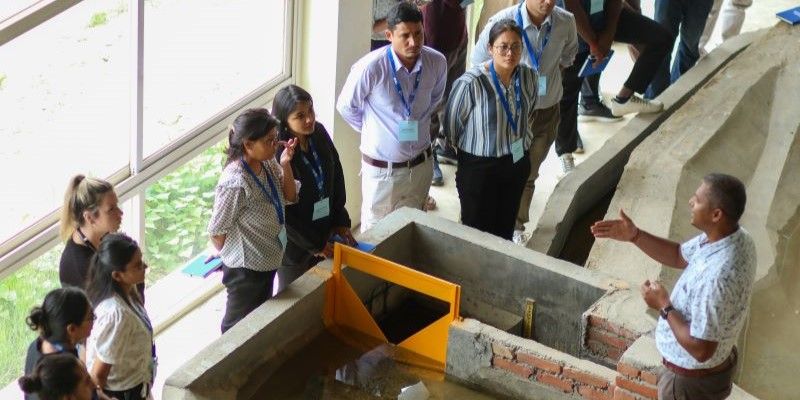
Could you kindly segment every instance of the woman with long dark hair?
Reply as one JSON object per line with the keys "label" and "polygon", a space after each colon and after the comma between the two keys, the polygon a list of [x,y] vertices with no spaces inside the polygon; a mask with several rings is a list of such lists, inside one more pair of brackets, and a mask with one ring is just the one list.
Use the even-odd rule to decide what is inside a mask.
{"label": "woman with long dark hair", "polygon": [[[85,293],[81,289],[73,287],[67,287],[53,290],[46,295],[41,306],[34,307],[25,321],[31,329],[38,332],[38,336],[29,346],[27,353],[24,371],[26,375],[34,372],[34,367],[44,355],[55,353],[68,353],[75,357],[79,356],[78,345],[83,343],[92,331],[94,319],[93,309]],[[37,400],[36,394],[26,394],[26,400]]]}
{"label": "woman with long dark hair", "polygon": [[521,28],[512,19],[503,19],[494,24],[489,33],[488,50],[492,57],[489,62],[476,65],[455,81],[446,109],[444,131],[458,149],[458,169],[456,175],[456,183],[461,205],[461,216],[464,224],[506,239],[511,241],[522,192],[531,170],[528,152],[532,139],[531,125],[533,121],[537,90],[537,77],[534,71],[520,62],[523,43]]}
{"label": "woman with long dark hair", "polygon": [[[278,270],[278,292],[326,257],[332,257],[332,236],[337,235],[347,244],[354,245],[355,241],[350,230],[351,222],[345,206],[346,198],[343,173],[338,153],[325,127],[316,121],[312,97],[306,90],[294,85],[290,85],[278,91],[273,102],[272,114],[279,120],[278,133],[281,140],[296,139],[300,151],[295,151],[291,161],[291,167],[294,175],[301,183],[298,203],[286,206],[286,217],[288,236],[288,242],[281,266]],[[282,149],[277,154],[282,156]]]}
{"label": "woman with long dark hair", "polygon": [[[265,109],[248,109],[238,116],[229,132],[229,144],[226,163],[216,188],[214,205],[208,229],[213,244],[223,262],[223,282],[227,290],[226,312],[220,327],[223,333],[271,297],[274,277],[282,259],[288,239],[285,223],[285,205],[298,199],[297,187],[290,163],[298,140],[279,142],[277,131],[278,121]],[[278,144],[285,147],[279,162],[275,159]]]}
{"label": "woman with long dark hair", "polygon": [[135,286],[144,281],[147,266],[142,259],[142,253],[137,243],[125,234],[111,233],[103,238],[90,266],[88,290],[89,298],[95,306],[96,322],[87,344],[87,364],[95,382],[108,396],[120,399],[139,400],[148,398],[155,375],[156,359],[152,325]]}
{"label": "woman with long dark hair", "polygon": [[32,371],[26,373],[26,375],[18,379],[18,384],[28,399],[36,396],[42,400],[92,400],[95,392],[93,382],[84,365],[78,358],[71,354],[63,353],[45,355],[35,366]]}

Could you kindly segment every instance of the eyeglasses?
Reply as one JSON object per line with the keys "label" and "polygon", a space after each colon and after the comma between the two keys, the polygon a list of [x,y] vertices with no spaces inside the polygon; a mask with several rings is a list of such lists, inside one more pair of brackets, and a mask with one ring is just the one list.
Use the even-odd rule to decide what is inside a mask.
{"label": "eyeglasses", "polygon": [[265,137],[264,140],[266,144],[271,145],[275,145],[277,144],[279,140],[277,136],[273,137]]}
{"label": "eyeglasses", "polygon": [[516,43],[518,44],[509,45],[511,46],[505,44],[501,45],[493,46],[493,48],[501,54],[507,54],[510,52],[509,51],[513,54],[517,55],[521,53],[522,48],[522,44]]}

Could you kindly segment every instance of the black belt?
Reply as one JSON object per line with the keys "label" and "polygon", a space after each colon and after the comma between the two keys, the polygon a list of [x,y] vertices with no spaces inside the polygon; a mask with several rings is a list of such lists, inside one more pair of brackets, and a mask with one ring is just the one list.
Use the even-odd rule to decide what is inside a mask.
{"label": "black belt", "polygon": [[368,164],[375,167],[380,168],[388,168],[390,164],[392,168],[410,168],[420,164],[432,156],[432,152],[430,148],[428,148],[417,156],[407,161],[403,162],[390,162],[392,163],[386,161],[373,159],[366,155],[362,155],[362,159]]}

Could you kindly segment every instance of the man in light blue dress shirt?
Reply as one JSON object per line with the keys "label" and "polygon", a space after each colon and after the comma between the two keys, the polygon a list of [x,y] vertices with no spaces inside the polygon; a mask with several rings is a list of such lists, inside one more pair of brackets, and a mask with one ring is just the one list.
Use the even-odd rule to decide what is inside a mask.
{"label": "man in light blue dress shirt", "polygon": [[740,180],[729,175],[713,173],[704,177],[702,183],[690,199],[691,223],[703,233],[682,244],[652,235],[640,229],[620,210],[621,219],[601,221],[594,224],[591,229],[595,237],[631,242],[653,259],[668,266],[685,270],[674,286],[671,297],[662,283],[645,281],[640,290],[649,308],[658,309],[660,316],[655,333],[656,343],[666,369],[658,378],[659,399],[725,399],[731,393],[733,373],[737,360],[736,342],[743,327],[749,306],[756,269],[756,254],[754,241],[746,230],[738,225],[745,208],[746,195],[744,186]]}
{"label": "man in light blue dress shirt", "polygon": [[430,119],[443,97],[446,81],[446,60],[442,54],[423,45],[424,37],[421,10],[412,3],[402,2],[391,9],[387,18],[388,29],[385,34],[391,45],[374,50],[363,57],[354,64],[337,100],[337,109],[344,120],[361,134],[362,172],[362,193],[361,232],[366,231],[387,214],[401,207],[407,206],[422,209],[426,200],[432,177]]}

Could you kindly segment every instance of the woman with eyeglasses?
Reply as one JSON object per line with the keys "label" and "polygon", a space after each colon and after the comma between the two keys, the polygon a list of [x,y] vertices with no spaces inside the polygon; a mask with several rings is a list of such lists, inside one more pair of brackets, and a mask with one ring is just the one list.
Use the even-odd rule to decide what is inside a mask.
{"label": "woman with eyeglasses", "polygon": [[[26,375],[32,374],[37,364],[44,355],[56,353],[68,353],[75,357],[79,357],[78,346],[84,343],[92,331],[94,319],[94,313],[90,302],[83,290],[75,287],[68,287],[51,290],[45,297],[41,306],[34,307],[26,319],[27,326],[38,332],[38,336],[28,347],[24,370]],[[31,393],[25,396],[25,400],[33,400],[38,399],[37,394]]]}
{"label": "woman with eyeglasses", "polygon": [[96,322],[87,342],[87,366],[96,385],[109,397],[128,400],[141,400],[149,397],[156,371],[156,357],[152,324],[136,289],[136,285],[144,281],[147,266],[142,257],[142,251],[134,240],[122,233],[109,233],[101,241],[97,251],[92,260],[89,272],[88,296],[95,306]]}
{"label": "woman with eyeglasses", "polygon": [[18,384],[24,393],[26,399],[37,398],[43,400],[92,400],[97,398],[94,384],[83,363],[74,355],[63,353],[53,353],[43,357],[30,372],[26,371],[26,375],[18,379]]}
{"label": "woman with eyeglasses", "polygon": [[325,257],[332,257],[332,244],[329,240],[336,234],[347,244],[356,245],[350,229],[351,220],[345,207],[346,197],[343,172],[338,153],[325,127],[315,119],[315,114],[311,94],[296,85],[289,85],[278,91],[273,102],[273,115],[281,121],[277,129],[281,140],[297,139],[300,152],[296,150],[291,162],[292,171],[301,183],[299,202],[286,207],[287,217],[288,242],[281,266],[278,271],[278,293]]}
{"label": "woman with eyeglasses", "polygon": [[[223,263],[223,282],[227,291],[226,311],[220,328],[224,333],[251,312],[271,297],[274,277],[281,263],[287,243],[286,218],[285,204],[297,202],[299,184],[295,181],[291,165],[297,139],[279,142],[277,128],[279,122],[265,109],[248,109],[238,116],[229,132],[229,144],[226,163],[216,188],[214,205],[208,228],[212,243],[217,250]],[[279,162],[275,159],[278,144],[285,147]]]}
{"label": "woman with eyeglasses", "polygon": [[476,65],[455,81],[445,110],[444,131],[458,150],[458,167],[456,175],[456,183],[461,205],[461,219],[464,224],[509,240],[512,239],[519,200],[530,171],[528,151],[532,138],[529,125],[532,121],[537,90],[537,75],[531,68],[520,64],[522,45],[522,31],[512,19],[505,19],[497,22],[490,31],[488,48],[491,58],[488,62]]}

